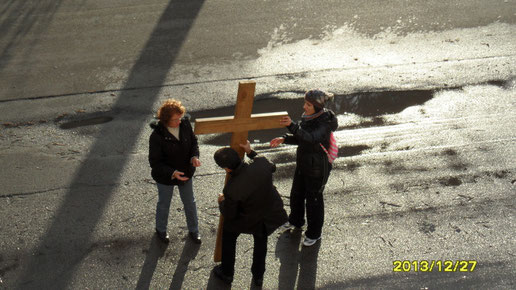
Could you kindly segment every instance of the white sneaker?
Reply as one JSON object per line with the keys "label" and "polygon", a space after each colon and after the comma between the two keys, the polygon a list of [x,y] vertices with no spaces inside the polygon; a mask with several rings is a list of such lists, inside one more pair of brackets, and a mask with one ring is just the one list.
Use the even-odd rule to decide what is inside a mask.
{"label": "white sneaker", "polygon": [[306,236],[303,242],[303,245],[308,247],[314,245],[317,241],[321,239],[321,237],[319,237],[315,239],[311,239],[307,237]]}

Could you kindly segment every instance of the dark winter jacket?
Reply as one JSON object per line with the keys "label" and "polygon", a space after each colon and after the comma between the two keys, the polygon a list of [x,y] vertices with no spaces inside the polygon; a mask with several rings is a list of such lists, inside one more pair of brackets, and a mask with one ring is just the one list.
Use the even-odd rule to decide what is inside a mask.
{"label": "dark winter jacket", "polygon": [[180,129],[179,140],[168,131],[165,125],[160,122],[154,121],[149,126],[154,129],[150,136],[149,145],[149,153],[148,157],[151,169],[151,175],[156,182],[167,185],[180,185],[185,183],[176,179],[172,179],[172,174],[177,170],[185,173],[185,176],[191,178],[195,172],[195,168],[191,162],[191,158],[195,156],[199,157],[199,150],[197,138],[194,134],[188,117],[183,117],[180,124]]}
{"label": "dark winter jacket", "polygon": [[318,117],[311,120],[302,120],[297,123],[292,122],[290,126],[287,127],[290,132],[283,136],[285,138],[284,143],[298,145],[296,160],[296,172],[311,177],[321,177],[329,174],[329,164],[327,156],[319,144],[321,143],[325,148],[329,148],[329,141],[331,132],[336,130],[338,126],[338,122],[334,113],[328,110]]}
{"label": "dark winter jacket", "polygon": [[265,157],[255,157],[257,153],[253,152],[247,156],[255,159],[250,163],[242,162],[239,167],[231,172],[231,176],[227,182],[223,191],[225,198],[220,205],[221,212],[224,217],[224,230],[232,232],[262,235],[263,224],[265,226],[266,234],[269,235],[288,220],[288,216],[283,206],[283,202],[276,188],[273,184],[273,174],[277,167]]}

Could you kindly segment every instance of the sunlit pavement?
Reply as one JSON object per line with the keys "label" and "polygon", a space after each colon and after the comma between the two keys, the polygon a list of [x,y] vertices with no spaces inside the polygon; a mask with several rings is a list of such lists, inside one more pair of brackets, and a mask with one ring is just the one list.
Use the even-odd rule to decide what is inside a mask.
{"label": "sunlit pavement", "polygon": [[[339,156],[325,191],[325,224],[321,241],[311,248],[301,247],[302,230],[270,235],[264,289],[410,288],[415,289],[451,288],[506,289],[515,288],[515,220],[516,92],[514,44],[515,25],[492,20],[477,27],[454,24],[415,29],[414,23],[432,22],[424,17],[394,19],[393,24],[373,33],[361,26],[360,19],[333,26],[316,25],[321,35],[309,38],[297,37],[295,25],[277,25],[256,50],[246,45],[243,54],[216,51],[205,56],[206,64],[189,61],[187,52],[203,35],[213,2],[184,4],[159,2],[140,7],[166,30],[142,26],[139,36],[125,41],[140,45],[132,52],[122,48],[127,59],[113,66],[115,54],[106,46],[94,48],[107,52],[97,67],[93,48],[73,52],[92,60],[84,63],[70,56],[68,62],[53,64],[54,54],[45,51],[55,45],[51,38],[39,37],[31,49],[28,43],[34,35],[66,37],[57,27],[76,16],[99,26],[117,9],[88,7],[73,13],[70,4],[63,1],[45,7],[60,16],[53,20],[43,13],[34,24],[48,22],[50,29],[21,34],[2,39],[1,101],[0,110],[1,193],[0,228],[0,288],[77,289],[123,288],[226,289],[211,273],[218,214],[216,198],[223,185],[224,173],[211,161],[214,150],[229,143],[226,135],[200,136],[202,164],[194,180],[203,243],[199,246],[189,242],[181,204],[176,191],[172,205],[169,229],[171,243],[164,247],[154,237],[154,212],[157,196],[147,163],[149,123],[157,106],[166,97],[182,98],[194,121],[198,117],[232,115],[238,81],[248,77],[257,81],[255,113],[287,110],[295,120],[301,115],[302,95],[307,88],[319,87],[336,93],[332,109],[339,114]],[[286,132],[282,129],[251,133],[249,138],[256,150],[279,165],[274,180],[287,206],[296,147],[286,146],[270,150],[267,141]],[[234,289],[251,288],[252,240],[245,236],[239,238]],[[153,58],[170,25],[167,19],[172,16],[199,20],[182,22],[183,34],[174,34],[186,44],[169,47],[173,54]],[[216,53],[233,55],[232,61],[214,62]],[[127,15],[138,17],[137,6],[130,6]],[[71,48],[86,40],[81,35],[69,44]],[[157,9],[168,11],[163,18]],[[110,43],[105,36],[98,43]]]}

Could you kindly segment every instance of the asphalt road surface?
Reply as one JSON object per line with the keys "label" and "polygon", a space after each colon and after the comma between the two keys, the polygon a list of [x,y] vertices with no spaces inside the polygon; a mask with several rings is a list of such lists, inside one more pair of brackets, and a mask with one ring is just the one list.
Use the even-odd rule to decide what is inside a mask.
{"label": "asphalt road surface", "polygon": [[[228,135],[199,135],[202,165],[193,179],[203,243],[199,247],[188,241],[181,201],[174,193],[169,228],[172,242],[164,247],[154,237],[154,212],[157,195],[147,162],[149,123],[164,98],[181,98],[193,118],[232,114],[239,80],[254,79],[257,83],[254,113],[286,110],[295,120],[300,116],[303,91],[317,86],[337,94],[331,107],[339,116],[339,156],[325,191],[325,224],[321,241],[311,248],[301,247],[302,231],[277,232],[269,237],[265,289],[514,289],[516,285],[516,195],[516,55],[516,3],[512,1],[354,1],[235,1],[43,1],[3,1],[0,7],[0,289],[229,289],[211,274],[218,213],[216,198],[223,185],[224,173],[211,161],[215,149],[228,144]],[[253,132],[249,137],[257,151],[279,165],[274,180],[287,205],[294,167],[295,146],[268,147],[269,140],[284,133],[285,129]],[[243,235],[238,242],[234,289],[251,288],[252,240]]]}

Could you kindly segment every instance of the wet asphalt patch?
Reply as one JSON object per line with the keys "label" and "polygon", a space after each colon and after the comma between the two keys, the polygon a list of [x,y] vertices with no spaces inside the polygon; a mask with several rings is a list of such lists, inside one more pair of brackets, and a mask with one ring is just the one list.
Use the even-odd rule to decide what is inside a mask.
{"label": "wet asphalt patch", "polygon": [[426,222],[423,222],[419,224],[419,231],[426,234],[430,234],[434,232],[436,230],[436,226],[434,224]]}
{"label": "wet asphalt patch", "polygon": [[448,177],[446,178],[442,178],[440,181],[441,184],[445,186],[458,186],[462,184],[462,180],[457,177]]}
{"label": "wet asphalt patch", "polygon": [[516,77],[513,77],[506,80],[501,79],[499,80],[491,80],[484,83],[487,85],[491,85],[499,87],[506,90],[512,89],[515,85],[516,83]]}
{"label": "wet asphalt patch", "polygon": [[72,129],[80,127],[95,125],[107,123],[113,120],[114,118],[110,116],[98,116],[94,117],[86,118],[78,120],[74,120],[63,123],[58,126],[62,129]]}
{"label": "wet asphalt patch", "polygon": [[[390,125],[383,119],[383,115],[399,113],[409,107],[423,104],[433,98],[435,91],[431,90],[410,90],[404,91],[364,92],[344,95],[335,95],[333,102],[330,102],[328,107],[338,115],[353,114],[363,117],[367,117],[367,119],[358,124],[345,127],[339,129],[348,129]],[[304,91],[296,91],[285,92],[274,92],[267,94],[257,95],[253,106],[253,114],[282,111],[287,111],[293,120],[297,120],[302,116],[304,100],[303,97]],[[224,116],[230,116],[234,114],[234,106],[228,106],[220,108],[200,111],[190,112],[192,123],[198,118],[202,118]],[[284,129],[272,129],[266,130],[249,132],[249,140],[256,143],[268,142],[275,137],[282,136],[287,131]],[[215,134],[204,137],[203,143],[220,146],[228,145],[232,134]],[[290,99],[277,98],[273,96],[285,93],[298,94],[300,98]],[[344,152],[345,156],[356,155],[352,151],[349,155]]]}
{"label": "wet asphalt patch", "polygon": [[408,91],[392,91],[359,93],[350,95],[339,95],[335,96],[335,100],[333,105],[335,113],[339,114],[350,113],[356,114],[363,117],[379,117],[383,115],[399,113],[409,107],[423,104],[433,98],[434,92],[433,90],[410,90]]}

